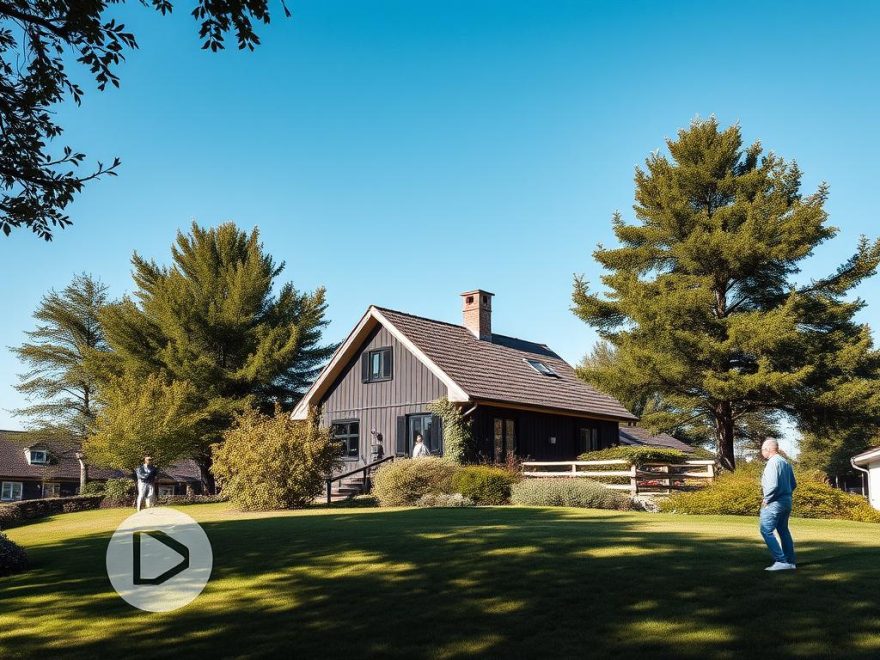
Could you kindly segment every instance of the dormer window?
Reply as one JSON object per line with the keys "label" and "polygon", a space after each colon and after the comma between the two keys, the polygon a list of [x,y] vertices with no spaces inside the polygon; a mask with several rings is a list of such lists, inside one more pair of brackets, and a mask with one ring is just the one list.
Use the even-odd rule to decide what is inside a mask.
{"label": "dormer window", "polygon": [[543,375],[548,376],[558,377],[558,374],[550,367],[544,363],[538,360],[532,359],[525,359],[526,362],[537,372]]}
{"label": "dormer window", "polygon": [[28,459],[30,464],[35,465],[44,465],[48,463],[48,453],[46,450],[30,449],[28,451]]}

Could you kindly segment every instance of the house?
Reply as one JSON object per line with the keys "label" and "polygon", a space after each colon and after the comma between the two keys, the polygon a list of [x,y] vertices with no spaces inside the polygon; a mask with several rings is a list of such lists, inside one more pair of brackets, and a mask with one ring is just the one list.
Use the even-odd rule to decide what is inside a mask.
{"label": "house", "polygon": [[619,441],[618,424],[637,420],[617,400],[590,387],[576,376],[574,369],[547,346],[492,332],[492,293],[478,289],[461,294],[463,314],[462,325],[433,320],[372,305],[338,349],[291,415],[295,419],[307,418],[311,406],[321,410],[321,423],[332,428],[334,434],[343,444],[345,460],[352,464],[367,463],[378,454],[379,446],[384,455],[410,456],[417,435],[421,435],[433,454],[443,455],[444,445],[441,419],[429,412],[428,405],[442,396],[457,404],[472,421],[477,459],[501,461],[510,453],[535,460],[572,460],[585,451],[608,447]]}
{"label": "house", "polygon": [[865,474],[867,481],[867,493],[869,501],[874,508],[880,510],[880,447],[874,447],[851,458],[851,463],[854,468]]}
{"label": "house", "polygon": [[654,434],[643,428],[632,425],[628,425],[619,427],[619,444],[622,446],[647,446],[668,449],[673,449],[681,451],[685,453],[692,453],[695,451],[694,447],[683,442],[665,433]]}
{"label": "house", "polygon": [[[0,431],[0,501],[4,502],[55,497],[73,496],[79,493],[83,466],[80,460],[79,445],[53,440],[29,441],[24,433],[15,431]],[[161,471],[157,483],[158,495],[186,494],[200,489],[200,476],[198,466],[192,461],[183,461]],[[100,469],[93,466],[86,466],[87,480],[103,482],[108,479],[132,476],[118,470]]]}

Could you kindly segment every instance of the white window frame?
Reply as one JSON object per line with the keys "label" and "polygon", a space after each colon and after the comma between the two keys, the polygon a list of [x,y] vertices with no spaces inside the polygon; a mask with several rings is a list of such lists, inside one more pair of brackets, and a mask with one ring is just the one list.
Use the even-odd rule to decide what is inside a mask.
{"label": "white window frame", "polygon": [[[13,501],[21,501],[23,498],[23,482],[19,482],[3,481],[0,485],[0,501],[4,501],[8,502]],[[16,485],[18,489],[18,497],[13,497]],[[7,486],[9,486],[9,496],[6,495],[7,490]]]}
{"label": "white window frame", "polygon": [[548,365],[540,360],[532,358],[524,358],[524,359],[530,367],[540,374],[547,376],[551,376],[558,377],[558,374]]}
{"label": "white window frame", "polygon": [[158,497],[175,496],[175,485],[158,485]]}
{"label": "white window frame", "polygon": [[[48,482],[42,484],[42,494],[43,498],[52,497],[61,497],[61,484],[57,482]],[[47,494],[47,487],[52,487],[53,494]]]}
{"label": "white window frame", "polygon": [[[30,448],[28,458],[30,464],[35,465],[46,465],[49,461],[48,451],[39,449],[35,450],[31,449]],[[35,454],[39,454],[42,455],[42,459],[38,461],[35,457]]]}

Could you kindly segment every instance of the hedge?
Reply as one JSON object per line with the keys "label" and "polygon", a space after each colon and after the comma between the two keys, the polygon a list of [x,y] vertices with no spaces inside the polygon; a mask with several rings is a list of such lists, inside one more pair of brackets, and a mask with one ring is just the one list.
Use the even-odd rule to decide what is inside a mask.
{"label": "hedge", "polygon": [[77,496],[26,500],[0,505],[0,529],[4,529],[18,525],[28,521],[56,514],[74,512],[95,509],[99,508],[103,499],[103,495],[89,495],[85,496]]}
{"label": "hedge", "polygon": [[28,559],[24,550],[2,533],[0,533],[0,577],[2,577],[23,571],[27,569],[29,565]]}
{"label": "hedge", "polygon": [[509,503],[512,485],[517,481],[517,477],[509,471],[498,467],[475,465],[461,468],[452,478],[451,488],[453,493],[459,493],[477,504],[484,505],[500,505]]}
{"label": "hedge", "polygon": [[[714,483],[698,491],[674,494],[661,503],[661,511],[685,514],[735,515],[757,516],[760,510],[762,498],[760,479],[764,463],[741,464],[735,472],[723,472]],[[822,518],[850,520],[864,522],[880,522],[880,511],[874,510],[864,498],[832,487],[823,481],[816,473],[795,471],[798,483],[793,495],[793,516],[807,518]]]}
{"label": "hedge", "polygon": [[[692,458],[680,450],[645,446],[618,446],[584,453],[579,456],[577,460],[614,460],[623,459],[639,467],[649,463],[658,463],[681,464]],[[591,469],[599,469],[618,470],[620,466],[591,466]]]}
{"label": "hedge", "polygon": [[632,503],[629,498],[608,488],[596,481],[585,478],[527,478],[513,485],[511,493],[511,503],[520,505],[541,506],[561,506],[604,509],[627,510],[632,509]]}
{"label": "hedge", "polygon": [[197,504],[206,504],[226,502],[229,500],[228,496],[223,494],[211,495],[190,494],[188,495],[180,495],[160,496],[158,499],[158,505],[166,505],[177,506]]}
{"label": "hedge", "polygon": [[409,506],[417,504],[420,498],[428,494],[450,493],[452,488],[452,479],[460,468],[453,462],[444,458],[426,457],[425,458],[401,459],[382,465],[373,478],[373,492],[382,506]]}

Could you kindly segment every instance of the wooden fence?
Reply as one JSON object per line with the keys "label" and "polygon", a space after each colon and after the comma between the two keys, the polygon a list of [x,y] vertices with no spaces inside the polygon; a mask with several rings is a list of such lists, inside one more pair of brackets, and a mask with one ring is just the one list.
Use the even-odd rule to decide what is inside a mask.
{"label": "wooden fence", "polygon": [[689,460],[682,464],[662,463],[649,463],[637,466],[624,459],[615,460],[528,462],[522,462],[523,477],[589,478],[598,481],[610,489],[628,491],[631,496],[642,495],[667,495],[674,491],[689,490],[703,487],[714,480],[716,472],[714,460]]}

